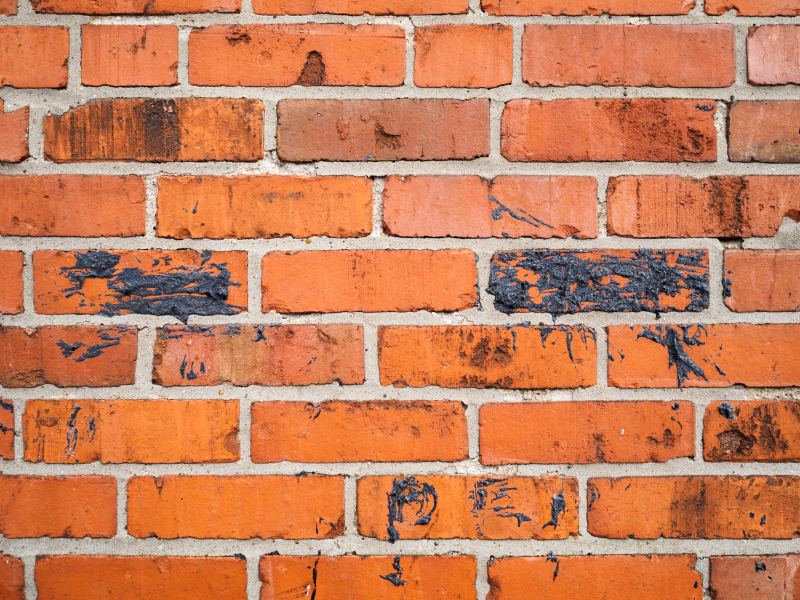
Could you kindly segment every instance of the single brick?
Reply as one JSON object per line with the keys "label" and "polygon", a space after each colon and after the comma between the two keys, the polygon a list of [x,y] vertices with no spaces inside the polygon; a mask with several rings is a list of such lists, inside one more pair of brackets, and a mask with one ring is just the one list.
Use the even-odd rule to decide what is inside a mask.
{"label": "single brick", "polygon": [[655,387],[671,388],[680,387],[729,387],[737,384],[752,387],[783,387],[800,385],[800,324],[716,324],[712,325],[660,325],[608,326],[608,385],[622,388]]}
{"label": "single brick", "polygon": [[710,556],[710,573],[709,594],[716,600],[794,600],[797,596],[797,591],[800,584],[800,554],[777,556]]}
{"label": "single brick", "polygon": [[770,399],[765,401],[725,402],[712,402],[706,409],[704,418],[703,439],[703,453],[705,461],[725,462],[800,462],[800,401],[782,401]]}
{"label": "single brick", "polygon": [[390,25],[287,24],[273,25],[217,25],[192,31],[189,36],[189,82],[194,85],[209,86],[289,86],[293,85],[314,86],[330,85],[339,86],[401,86],[405,78],[405,30],[398,26]]}
{"label": "single brick", "polygon": [[416,28],[414,39],[415,56],[414,80],[417,87],[446,87],[493,88],[511,83],[513,67],[513,29],[509,26],[497,25],[461,25],[451,24]]}
{"label": "single brick", "polygon": [[17,15],[17,0],[0,0],[0,15],[8,16]]}
{"label": "single brick", "polygon": [[421,387],[433,385],[448,388],[494,388],[531,389],[587,387],[596,384],[596,350],[595,331],[581,326],[533,327],[526,323],[517,325],[499,326],[381,326],[378,330],[380,380],[382,385],[400,387]]}
{"label": "single brick", "polygon": [[794,126],[800,119],[800,101],[742,101],[732,103],[728,119],[728,152],[730,160],[734,162],[794,163],[800,162],[800,131]]}
{"label": "single brick", "polygon": [[705,10],[707,14],[714,15],[721,15],[730,10],[736,10],[739,16],[796,16],[800,15],[800,2],[797,0],[705,0]]}
{"label": "single brick", "polygon": [[5,460],[11,460],[15,459],[14,442],[15,438],[14,405],[12,401],[5,401],[0,398],[0,459]]}
{"label": "single brick", "polygon": [[477,573],[475,557],[458,555],[432,556],[290,556],[266,555],[260,559],[261,600],[276,600],[290,597],[299,592],[327,600],[372,600],[377,597],[393,600],[476,600],[475,580]]}
{"label": "single brick", "polygon": [[562,402],[488,403],[480,407],[480,459],[482,464],[492,465],[515,464],[635,463],[660,462],[682,457],[694,457],[695,440],[694,427],[694,407],[691,402],[626,401],[622,402],[598,401]]}
{"label": "single brick", "polygon": [[30,329],[15,327],[0,327],[0,382],[4,387],[25,388],[48,384],[60,387],[110,387],[135,384],[138,330],[134,327],[115,325],[111,326],[47,326]]}
{"label": "single brick", "polygon": [[213,98],[182,98],[170,99],[127,98],[121,99],[93,100],[59,115],[48,114],[44,121],[44,149],[46,159],[57,163],[72,162],[124,161],[149,162],[188,161],[257,161],[263,157],[263,128],[264,108],[261,100]]}
{"label": "single brick", "polygon": [[507,314],[534,312],[558,315],[592,311],[615,312],[619,311],[642,312],[701,311],[709,307],[709,291],[708,252],[701,250],[639,250],[574,251],[570,250],[528,250],[497,252],[492,259],[488,293],[493,295],[495,309]]}
{"label": "single brick", "polygon": [[269,538],[292,539],[325,539],[338,537],[344,533],[344,479],[340,476],[291,475],[287,476],[170,476],[158,477],[132,477],[128,482],[128,531],[131,536],[140,538],[153,537],[172,539],[189,537],[205,539],[230,538],[234,539]]}
{"label": "single brick", "polygon": [[201,176],[197,177],[159,177],[158,182],[157,236],[177,239],[196,238],[275,238],[289,236],[299,238],[322,236],[341,238],[367,236],[372,232],[373,210],[373,185],[371,179],[364,177],[330,177],[248,176],[230,177]]}
{"label": "single brick", "polygon": [[233,462],[239,460],[239,401],[234,400],[28,400],[23,418],[26,461],[65,464],[101,462],[106,463],[172,463]]}
{"label": "single brick", "polygon": [[15,111],[4,113],[4,102],[0,98],[0,162],[17,163],[29,158],[28,133],[30,110],[28,106]]}
{"label": "single brick", "polygon": [[772,85],[795,84],[800,83],[800,26],[790,25],[768,25],[759,27],[750,27],[747,39],[747,52],[748,80],[751,84],[762,85]]}
{"label": "single brick", "polygon": [[488,575],[490,590],[486,600],[516,600],[534,597],[541,600],[559,600],[566,598],[577,600],[591,600],[600,597],[611,600],[703,600],[702,575],[694,569],[696,557],[692,555],[624,555],[554,556],[551,552],[548,556],[530,557],[506,557],[489,560]]}
{"label": "single brick", "polygon": [[112,538],[117,532],[117,483],[114,477],[88,475],[65,477],[8,476],[0,474],[0,533],[7,538],[65,537],[76,538],[90,537],[95,538]]}
{"label": "single brick", "polygon": [[0,288],[0,314],[18,314],[24,312],[23,295],[23,278],[24,256],[22,252],[14,251],[0,251],[0,278],[4,284]]}
{"label": "single brick", "polygon": [[247,577],[246,572],[247,561],[240,557],[133,556],[72,555],[62,556],[36,556],[35,581],[40,600],[79,600],[85,598],[113,598],[117,600],[139,600],[146,597],[155,600],[246,600]]}
{"label": "single brick", "polygon": [[43,13],[105,15],[165,15],[187,13],[238,13],[241,8],[241,0],[32,0],[31,4],[36,12]]}
{"label": "single brick", "polygon": [[262,260],[262,312],[297,313],[366,312],[406,312],[415,311],[450,312],[470,309],[478,304],[476,255],[470,250],[338,250],[340,251],[268,252]]}
{"label": "single brick", "polygon": [[734,312],[772,311],[800,311],[800,251],[786,250],[726,250],[724,256],[724,286],[725,304]]}
{"label": "single brick", "polygon": [[482,0],[482,9],[492,15],[509,15],[513,16],[542,15],[599,15],[603,14],[644,16],[659,15],[675,15],[686,14],[696,5],[696,0]]}
{"label": "single brick", "polygon": [[468,12],[468,0],[315,0],[253,0],[253,11],[258,14],[281,15],[333,14],[352,15],[360,15],[366,13],[377,15],[457,14],[464,14]]}
{"label": "single brick", "polygon": [[334,161],[455,160],[489,156],[489,99],[464,100],[434,99],[392,99],[387,100],[281,100],[277,106],[277,151],[282,160],[292,162]]}
{"label": "single brick", "polygon": [[82,30],[82,60],[81,73],[83,86],[164,86],[177,85],[178,45],[178,27],[171,25],[83,25]]}
{"label": "single brick", "polygon": [[327,384],[336,381],[345,386],[364,383],[364,333],[362,325],[240,325],[230,324],[217,326],[168,326],[158,330],[154,351],[153,383],[166,386],[196,386],[230,384],[237,386],[259,385],[270,386]]}
{"label": "single brick", "polygon": [[24,563],[19,559],[11,556],[7,556],[0,552],[0,597],[4,600],[25,600]]}
{"label": "single brick", "polygon": [[254,463],[275,463],[285,461],[307,463],[460,461],[468,458],[467,424],[464,407],[459,401],[387,401],[324,401],[317,404],[311,402],[273,401],[253,403],[251,410],[251,456]]}
{"label": "single brick", "polygon": [[525,28],[522,45],[522,73],[524,81],[535,86],[560,86],[579,85],[675,87],[729,87],[735,80],[734,26],[730,25],[549,25],[528,24]]}
{"label": "single brick", "polygon": [[547,102],[539,100],[512,100],[506,104],[502,118],[502,155],[510,161],[551,162],[612,161],[668,162],[710,162],[716,160],[717,146],[714,119],[716,102],[705,100],[660,99],[566,99]]}
{"label": "single brick", "polygon": [[69,33],[68,27],[8,26],[0,26],[0,86],[10,86],[16,88],[66,88],[68,79]]}
{"label": "single brick", "polygon": [[625,176],[610,178],[607,191],[608,234],[627,237],[646,238],[673,237],[677,238],[708,237],[732,238],[741,237],[770,237],[776,234],[783,218],[788,217],[800,220],[800,177],[772,176],[722,176],[699,179],[676,176]]}
{"label": "single brick", "polygon": [[185,323],[190,315],[233,315],[247,310],[247,252],[219,252],[187,250],[124,250],[120,251],[88,250],[84,251],[34,251],[33,256],[35,311],[40,314],[98,314],[109,316],[124,314],[164,315],[173,316]]}
{"label": "single brick", "polygon": [[769,477],[757,476],[747,477],[677,476],[662,477],[589,478],[587,493],[589,534],[596,537],[620,539],[628,538],[639,539],[675,538],[690,539],[788,539],[800,536],[797,525],[800,520],[800,477],[782,476]]}

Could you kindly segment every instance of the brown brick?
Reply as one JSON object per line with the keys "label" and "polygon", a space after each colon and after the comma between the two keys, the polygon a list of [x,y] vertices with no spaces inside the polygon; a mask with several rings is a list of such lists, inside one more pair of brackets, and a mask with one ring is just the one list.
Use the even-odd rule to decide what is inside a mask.
{"label": "brown brick", "polygon": [[800,251],[784,250],[726,250],[724,256],[724,275],[725,303],[732,310],[736,312],[769,311],[774,312],[800,310]]}
{"label": "brown brick", "polygon": [[800,26],[788,25],[767,25],[759,27],[751,27],[747,39],[748,82],[759,85],[771,85],[796,84],[800,83]]}
{"label": "brown brick", "polygon": [[165,15],[185,13],[238,13],[241,8],[241,0],[32,0],[32,5],[35,11],[42,13],[105,15]]}
{"label": "brown brick", "polygon": [[0,288],[0,314],[18,314],[24,312],[23,295],[23,276],[24,256],[22,252],[12,251],[0,251],[0,278],[4,284]]}
{"label": "brown brick", "polygon": [[521,16],[532,15],[602,15],[600,14],[645,16],[654,15],[673,15],[686,14],[696,5],[696,0],[482,0],[482,8],[488,13],[494,15],[517,15]]}
{"label": "brown brick", "polygon": [[263,157],[263,126],[264,108],[261,100],[212,98],[186,98],[164,99],[128,98],[122,99],[92,100],[61,115],[48,114],[44,121],[44,149],[46,159],[57,163],[72,162],[126,161],[147,162],[190,161],[257,161]]}
{"label": "brown brick", "polygon": [[378,332],[380,375],[381,385],[420,387],[433,385],[448,388],[493,388],[530,389],[587,387],[596,384],[596,346],[594,330],[579,326],[536,327],[523,324],[515,326],[471,326],[379,327]]}
{"label": "brown brick", "polygon": [[0,0],[0,15],[11,16],[17,14],[17,0]]}
{"label": "brown brick", "polygon": [[694,406],[689,402],[628,401],[622,402],[569,401],[562,402],[489,403],[480,407],[480,459],[482,464],[492,465],[515,464],[633,463],[660,462],[682,457],[694,458]]}
{"label": "brown brick", "polygon": [[15,111],[4,113],[4,102],[0,98],[0,162],[17,163],[29,158],[28,134],[29,120],[29,106]]}
{"label": "brown brick", "polygon": [[0,86],[10,86],[16,88],[66,88],[68,79],[69,33],[68,27],[6,26],[0,26]]}
{"label": "brown brick", "polygon": [[675,477],[646,477],[592,478],[588,480],[587,500],[588,504],[588,533],[596,537],[646,539],[667,538],[698,539],[788,539],[800,536],[797,525],[800,520],[800,478],[787,476],[763,477],[758,476],[748,477],[679,476]]}
{"label": "brown brick", "polygon": [[453,14],[464,14],[468,12],[468,0],[348,0],[344,3],[340,0],[253,0],[253,11],[258,14],[281,15],[331,14],[358,15],[365,13],[377,15]]}
{"label": "brown brick", "polygon": [[703,441],[703,453],[705,461],[725,462],[800,462],[800,402],[771,400],[761,401],[729,402],[712,402],[706,409],[704,418]]}
{"label": "brown brick", "polygon": [[25,388],[48,384],[60,387],[108,387],[133,384],[135,380],[138,330],[134,327],[116,326],[47,326],[30,329],[15,327],[0,327],[0,382],[4,387]]}
{"label": "brown brick", "polygon": [[177,84],[178,46],[178,28],[172,25],[83,25],[82,30],[82,62],[81,73],[83,86],[168,86]]}
{"label": "brown brick", "polygon": [[28,400],[23,418],[26,461],[65,464],[101,462],[106,463],[175,463],[232,462],[239,459],[239,400]]}
{"label": "brown brick", "polygon": [[7,538],[65,537],[76,538],[88,537],[99,538],[112,538],[116,533],[116,507],[117,485],[115,478],[91,475],[66,477],[5,476],[0,473],[0,533]]}
{"label": "brown brick", "polygon": [[476,99],[463,101],[444,99],[393,99],[385,100],[283,100],[278,103],[277,151],[281,159],[288,162],[337,161],[442,160],[471,159],[489,155],[489,99]]}
{"label": "brown brick", "polygon": [[794,123],[800,121],[800,101],[754,101],[750,102],[734,102],[729,111],[728,155],[732,162],[793,163],[800,163],[800,133]]}
{"label": "brown brick", "polygon": [[796,0],[705,0],[705,10],[707,14],[714,15],[721,15],[730,10],[736,10],[739,16],[795,16],[800,15],[800,3]]}
{"label": "brown brick", "polygon": [[660,162],[710,162],[716,159],[716,130],[714,124],[715,102],[706,100],[659,99],[566,99],[547,102],[539,100],[513,100],[507,103],[502,118],[502,155],[510,161],[547,162],[621,161]]}
{"label": "brown brick", "polygon": [[7,556],[0,552],[0,597],[4,600],[25,600],[24,566],[22,561],[16,557]]}
{"label": "brown brick", "polygon": [[285,461],[310,463],[460,461],[468,458],[467,424],[464,407],[460,402],[444,401],[324,401],[320,403],[271,401],[254,403],[251,409],[251,452],[253,463],[275,463]]}
{"label": "brown brick", "polygon": [[[14,443],[15,439],[14,406],[13,401],[5,401],[0,397],[0,459],[5,460],[13,460],[15,457]],[[0,577],[0,581],[2,581],[3,577]]]}
{"label": "brown brick", "polygon": [[217,326],[168,326],[158,330],[154,352],[153,383],[166,386],[187,386],[231,384],[237,386],[259,385],[270,386],[327,384],[336,381],[345,386],[364,383],[364,334],[362,325],[229,325]]}
{"label": "brown brick", "polygon": [[726,176],[698,179],[676,176],[625,176],[610,179],[607,192],[608,234],[640,238],[674,237],[678,238],[699,237],[769,237],[775,235],[784,216],[800,220],[800,177],[762,176]]}
{"label": "brown brick", "polygon": [[523,39],[523,81],[535,86],[559,86],[580,85],[676,87],[729,87],[735,80],[734,26],[729,25],[548,25],[528,24]]}
{"label": "brown brick", "polygon": [[710,556],[710,577],[709,592],[714,600],[795,600],[800,581],[798,567],[800,567],[800,554],[777,556]]}
{"label": "brown brick", "polygon": [[205,539],[230,538],[234,539],[269,538],[292,539],[325,539],[338,537],[344,533],[344,478],[339,476],[183,476],[133,477],[128,481],[128,533],[137,538],[154,537],[169,539],[189,537]]}

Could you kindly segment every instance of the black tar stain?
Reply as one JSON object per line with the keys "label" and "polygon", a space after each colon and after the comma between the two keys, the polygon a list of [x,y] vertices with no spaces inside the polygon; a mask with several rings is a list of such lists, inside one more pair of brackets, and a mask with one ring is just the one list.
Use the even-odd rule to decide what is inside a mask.
{"label": "black tar stain", "polygon": [[[491,195],[488,195],[488,199],[493,203],[497,205],[497,208],[493,209],[491,213],[492,219],[495,221],[502,219],[504,213],[506,213],[513,218],[531,225],[538,228],[541,226],[547,227],[551,229],[555,229],[555,227],[540,220],[523,210],[518,208],[512,209],[504,205],[495,197]],[[503,236],[507,238],[507,234]]]}
{"label": "black tar stain", "polygon": [[560,515],[566,513],[566,502],[562,492],[560,492],[553,496],[551,508],[551,520],[544,525],[543,525],[542,529],[552,525],[555,530],[557,528]]}
{"label": "black tar stain", "polygon": [[761,563],[757,562],[755,564],[755,571],[757,572],[762,571],[766,571],[767,568],[765,563]]}
{"label": "black tar stain", "polygon": [[718,412],[727,419],[732,420],[736,420],[737,418],[735,412],[735,408],[727,402],[723,402],[718,408]]}
{"label": "black tar stain", "polygon": [[546,558],[546,561],[555,563],[556,565],[554,571],[553,578],[554,582],[559,572],[560,564],[560,560],[554,556],[552,552],[549,552]]}
{"label": "black tar stain", "polygon": [[[89,346],[79,341],[72,343],[68,343],[63,340],[59,340],[57,344],[65,358],[71,358],[76,362],[81,362],[88,359],[100,356],[106,348],[112,347],[120,344],[122,336],[128,333],[132,328],[125,326],[115,326],[113,327],[106,327],[98,330],[98,335],[103,342]],[[80,354],[73,359],[73,355],[79,350],[81,350]]]}
{"label": "black tar stain", "polygon": [[[681,388],[688,375],[692,374],[707,381],[704,370],[691,359],[686,350],[686,346],[700,346],[705,344],[701,339],[701,335],[707,335],[707,330],[703,325],[689,326],[690,325],[669,326],[646,326],[642,332],[637,335],[637,339],[642,338],[648,339],[662,345],[668,350],[669,364],[670,369],[674,364],[677,373],[678,383]],[[688,331],[690,327],[697,327],[695,333],[690,335]]]}
{"label": "black tar stain", "polygon": [[387,530],[390,543],[399,540],[399,533],[394,526],[395,522],[404,523],[403,506],[408,505],[416,508],[415,514],[417,518],[413,525],[426,525],[430,523],[431,518],[437,507],[438,497],[434,487],[427,483],[419,483],[413,475],[407,478],[394,480],[392,491],[387,494],[388,500],[388,526]]}
{"label": "black tar stain", "polygon": [[400,586],[404,586],[406,582],[402,580],[402,576],[403,570],[400,565],[400,559],[399,555],[394,557],[393,566],[395,572],[387,575],[380,575],[381,578],[391,582],[393,584],[398,587]]}
{"label": "black tar stain", "polygon": [[[471,512],[476,518],[480,518],[482,511],[488,508],[495,516],[503,518],[515,518],[519,528],[525,522],[532,521],[531,517],[519,512],[513,512],[517,509],[511,502],[511,496],[508,492],[518,491],[518,488],[509,486],[507,478],[485,478],[478,481],[469,493],[469,497],[472,502]],[[493,503],[498,502],[506,498],[502,504],[493,507]],[[478,530],[479,535],[483,535],[479,525]]]}
{"label": "black tar stain", "polygon": [[75,406],[68,420],[67,425],[68,430],[67,433],[67,444],[65,450],[66,457],[74,457],[75,449],[77,444],[78,434],[78,430],[76,426],[76,421],[77,415],[80,410],[80,406]]}

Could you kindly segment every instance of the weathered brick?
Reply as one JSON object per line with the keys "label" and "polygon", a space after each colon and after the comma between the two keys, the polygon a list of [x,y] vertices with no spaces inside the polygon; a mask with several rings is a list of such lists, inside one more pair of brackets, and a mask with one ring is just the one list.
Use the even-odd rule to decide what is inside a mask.
{"label": "weathered brick", "polygon": [[706,409],[704,418],[703,439],[703,454],[705,460],[719,462],[800,462],[800,402],[787,400],[783,401],[770,399],[765,401],[725,402],[712,402]]}
{"label": "weathered brick", "polygon": [[283,100],[278,103],[277,150],[281,159],[289,162],[336,161],[442,160],[470,159],[489,155],[489,99],[476,99],[463,101],[444,99],[393,99],[385,100]]}
{"label": "weathered brick", "polygon": [[739,16],[795,16],[800,15],[800,2],[797,0],[705,0],[705,10],[707,14],[714,15],[721,15],[730,10],[736,10]]}
{"label": "weathered brick", "polygon": [[15,438],[14,405],[12,401],[5,401],[0,397],[0,459],[5,460],[11,460],[15,459],[14,442]]}
{"label": "weathered brick", "polygon": [[14,251],[0,251],[0,278],[3,283],[0,287],[0,314],[18,314],[24,312],[23,295],[23,276],[24,256],[22,252]]}
{"label": "weathered brick", "polygon": [[510,161],[547,162],[619,161],[664,162],[710,162],[716,159],[716,130],[714,124],[715,102],[706,100],[660,99],[566,99],[547,102],[539,100],[512,100],[506,104],[502,119],[502,155]]}
{"label": "weathered brick", "polygon": [[50,384],[60,387],[107,387],[133,384],[135,380],[138,330],[134,327],[115,326],[47,326],[30,329],[15,327],[0,327],[0,383],[5,387],[24,388]]}
{"label": "weathered brick", "polygon": [[526,324],[503,326],[429,326],[423,327],[381,326],[378,330],[380,380],[382,385],[421,387],[433,385],[448,388],[462,387],[527,389],[588,387],[596,383],[596,344],[594,330],[579,326],[532,327]]}
{"label": "weathered brick", "polygon": [[187,386],[231,384],[237,386],[260,385],[268,386],[325,384],[337,381],[344,385],[362,384],[364,380],[364,334],[362,325],[229,325],[215,326],[168,326],[158,330],[154,351],[153,383],[166,386]]}
{"label": "weathered brick", "polygon": [[178,46],[178,27],[171,25],[83,25],[82,30],[82,59],[81,74],[83,86],[168,86],[177,84]]}
{"label": "weathered brick", "polygon": [[115,478],[91,475],[64,477],[9,476],[0,474],[0,533],[7,538],[65,537],[76,538],[88,537],[97,538],[109,538],[115,536],[117,527],[116,516],[117,484]]}
{"label": "weathered brick", "polygon": [[241,0],[32,0],[31,4],[35,11],[42,13],[105,15],[165,15],[185,13],[238,13],[241,8]]}
{"label": "weathered brick", "polygon": [[312,0],[253,0],[253,11],[258,14],[283,15],[330,14],[359,15],[366,13],[377,15],[453,14],[464,14],[468,12],[468,0]]}
{"label": "weathered brick", "polygon": [[660,462],[682,457],[694,457],[695,438],[694,433],[695,412],[691,402],[626,401],[622,402],[600,401],[562,402],[489,403],[480,407],[480,459],[482,464],[492,465],[515,464],[633,463]]}
{"label": "weathered brick", "polygon": [[66,88],[68,79],[69,33],[68,27],[6,26],[1,26],[0,31],[0,86],[10,86],[16,88]]}
{"label": "weathered brick", "polygon": [[22,561],[16,557],[7,556],[0,552],[0,597],[4,600],[25,600],[24,566]]}
{"label": "weathered brick", "polygon": [[535,86],[601,85],[608,86],[695,87],[729,87],[735,80],[734,26],[730,25],[549,25],[528,24],[525,28],[523,39],[522,72],[524,81]]}
{"label": "weathered brick", "polygon": [[0,162],[17,163],[29,158],[28,133],[30,110],[28,106],[12,112],[4,112],[4,102],[0,98]]}
{"label": "weathered brick", "polygon": [[732,103],[729,111],[728,126],[728,154],[731,162],[793,163],[800,163],[800,133],[794,125],[800,118],[800,101],[743,101]]}
{"label": "weathered brick", "polygon": [[258,463],[274,463],[283,461],[312,463],[458,461],[468,459],[467,424],[464,407],[460,402],[444,401],[324,401],[319,403],[271,401],[254,403],[251,409],[251,461]]}
{"label": "weathered brick", "polygon": [[800,385],[800,324],[715,324],[711,325],[621,325],[608,327],[609,360],[608,369],[608,385],[622,388],[681,387],[728,387],[738,384],[750,387],[779,387]]}
{"label": "weathered brick", "polygon": [[182,98],[166,99],[127,98],[94,100],[72,109],[61,115],[48,114],[44,120],[44,150],[46,159],[57,163],[72,162],[126,161],[147,162],[190,161],[257,161],[263,157],[263,128],[264,108],[261,100],[212,98]]}
{"label": "weathered brick", "polygon": [[587,500],[588,504],[588,533],[596,537],[645,539],[668,538],[697,539],[788,539],[800,536],[797,525],[800,520],[800,477],[783,476],[767,477],[756,476],[748,477],[679,476],[675,477],[646,477],[592,478],[588,480]]}
{"label": "weathered brick", "polygon": [[26,461],[64,464],[102,462],[107,463],[175,463],[232,462],[239,459],[239,400],[29,400],[26,405],[23,421]]}
{"label": "weathered brick", "polygon": [[770,311],[800,311],[800,251],[784,250],[726,250],[724,256],[724,291],[726,305],[735,312]]}
{"label": "weathered brick", "polygon": [[488,13],[494,15],[543,15],[547,14],[556,15],[634,15],[638,16],[687,14],[696,5],[696,0],[482,0],[482,8]]}
{"label": "weathered brick", "polygon": [[796,596],[800,578],[800,554],[777,556],[710,556],[710,573],[709,594],[716,600],[793,600]]}
{"label": "weathered brick", "polygon": [[0,15],[11,16],[17,14],[17,0],[0,0]]}
{"label": "weathered brick", "polygon": [[189,537],[246,539],[254,538],[309,539],[336,538],[344,533],[344,477],[303,475],[293,476],[170,476],[158,477],[132,477],[128,482],[128,533],[137,538],[155,537],[169,539]]}
{"label": "weathered brick", "polygon": [[759,85],[771,85],[796,84],[800,83],[800,26],[788,25],[766,25],[759,27],[751,27],[747,39],[748,82]]}

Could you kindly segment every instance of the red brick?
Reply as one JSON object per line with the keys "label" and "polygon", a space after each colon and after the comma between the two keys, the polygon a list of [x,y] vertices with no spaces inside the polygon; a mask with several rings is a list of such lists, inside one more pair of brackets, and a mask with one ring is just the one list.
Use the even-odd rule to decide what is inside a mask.
{"label": "red brick", "polygon": [[765,250],[726,250],[724,256],[724,278],[726,293],[725,304],[732,310],[736,312],[768,311],[775,312],[800,310],[800,251],[784,250],[777,251]]}
{"label": "red brick", "polygon": [[588,480],[587,500],[588,504],[588,531],[591,536],[618,539],[630,538],[637,539],[677,538],[690,539],[788,539],[800,536],[797,524],[800,520],[800,478],[787,476],[763,477],[742,477],[682,476],[678,477],[646,477],[592,478]]}
{"label": "red brick", "polygon": [[608,366],[608,385],[622,388],[726,387],[739,384],[749,387],[783,387],[800,385],[800,324],[716,324],[712,325],[682,325],[608,326],[609,354],[612,358]]}
{"label": "red brick", "polygon": [[177,84],[178,44],[178,28],[171,25],[83,25],[82,30],[82,60],[81,73],[83,86],[168,86]]}
{"label": "red brick", "polygon": [[748,81],[753,84],[760,85],[771,85],[796,84],[800,83],[800,26],[786,25],[768,25],[759,27],[750,27],[747,41]]}
{"label": "red brick", "polygon": [[10,86],[16,88],[66,88],[68,78],[69,32],[67,27],[4,26],[0,28],[0,86]]}
{"label": "red brick", "polygon": [[4,282],[0,289],[0,314],[18,314],[24,312],[23,295],[23,276],[24,256],[22,252],[12,251],[0,251],[0,278]]}
{"label": "red brick", "polygon": [[480,459],[482,464],[492,465],[515,464],[633,463],[660,462],[682,457],[694,458],[694,406],[689,402],[663,402],[651,401],[619,402],[572,401],[560,402],[490,403],[480,407]]}
{"label": "red brick", "polygon": [[362,325],[277,325],[232,325],[188,327],[170,326],[158,330],[154,351],[153,383],[166,386],[192,386],[219,385],[226,383],[237,386],[259,385],[270,386],[327,384],[336,381],[345,386],[364,383],[364,334]]}
{"label": "red brick", "polygon": [[191,32],[189,38],[189,82],[194,85],[209,86],[289,86],[293,85],[316,86],[326,85],[343,86],[401,86],[405,78],[405,32],[401,27],[392,25],[366,25],[356,26],[329,24],[298,24],[260,25],[217,25]]}
{"label": "red brick", "polygon": [[57,163],[72,162],[127,161],[146,162],[190,161],[257,161],[263,157],[263,128],[264,108],[261,100],[212,98],[187,98],[165,99],[126,98],[116,99],[92,100],[61,115],[48,114],[44,120],[44,150],[46,159]]}
{"label": "red brick", "polygon": [[610,179],[607,192],[608,234],[640,238],[674,237],[679,238],[703,237],[724,238],[749,237],[769,237],[775,235],[784,216],[800,220],[800,177],[760,176],[724,176],[699,179],[676,176],[623,176]]}
{"label": "red brick", "polygon": [[489,99],[476,99],[463,101],[444,99],[393,99],[385,100],[283,100],[278,103],[277,151],[281,160],[292,162],[332,161],[445,160],[470,159],[489,155]]}
{"label": "red brick", "polygon": [[[5,460],[13,460],[15,457],[14,443],[15,439],[14,407],[13,401],[5,401],[0,398],[0,459]],[[0,581],[2,581],[3,577],[0,577]]]}
{"label": "red brick", "polygon": [[359,15],[366,13],[377,15],[453,14],[464,14],[468,12],[468,0],[315,0],[253,0],[253,11],[258,14],[283,15],[330,14]]}
{"label": "red brick", "polygon": [[731,402],[712,402],[706,409],[704,418],[703,441],[703,453],[705,461],[723,462],[800,462],[800,402],[771,400],[761,401]]}
{"label": "red brick", "polygon": [[800,2],[797,0],[705,0],[705,10],[707,14],[714,15],[721,15],[730,10],[736,10],[739,16],[795,16],[800,15]]}
{"label": "red brick", "polygon": [[800,567],[800,554],[777,556],[710,556],[710,575],[709,594],[716,600],[794,600],[797,596],[797,592],[800,581],[798,567]]}
{"label": "red brick", "polygon": [[60,387],[108,387],[133,384],[135,380],[138,330],[134,327],[121,326],[47,326],[30,329],[15,327],[0,327],[0,382],[4,387],[25,388],[48,384]]}
{"label": "red brick", "polygon": [[638,16],[687,14],[696,5],[696,0],[482,0],[482,8],[488,13],[494,15],[517,15],[521,16],[532,15],[599,15],[603,14],[616,15],[634,15]]}
{"label": "red brick", "polygon": [[29,157],[28,137],[29,117],[29,106],[15,111],[4,113],[4,102],[0,98],[0,163],[4,162],[15,163],[23,161]]}
{"label": "red brick", "polygon": [[310,463],[460,461],[468,458],[467,424],[464,407],[460,402],[442,401],[324,401],[320,403],[271,401],[254,403],[251,409],[251,455],[254,463],[275,463],[285,461]]}
{"label": "red brick", "polygon": [[710,162],[716,159],[716,130],[714,124],[715,102],[706,100],[656,99],[567,99],[547,102],[539,100],[513,100],[507,103],[502,118],[502,155],[510,161],[547,162],[619,161],[664,162]]}
{"label": "red brick", "polygon": [[326,476],[170,476],[158,477],[132,477],[128,483],[128,533],[137,538],[154,537],[169,539],[190,537],[204,539],[213,538],[249,539],[253,538],[308,539],[336,538],[344,533],[344,477]]}
{"label": "red brick", "polygon": [[415,54],[414,76],[415,84],[420,87],[447,87],[492,88],[511,83],[513,67],[513,27],[500,25],[436,25],[416,28],[414,40]]}
{"label": "red brick", "polygon": [[17,0],[0,0],[0,15],[10,16],[17,14]]}
{"label": "red brick", "polygon": [[728,155],[732,162],[793,163],[800,163],[800,133],[794,123],[800,120],[800,101],[754,101],[750,102],[734,102],[729,111]]}
{"label": "red brick", "polygon": [[433,385],[448,388],[499,388],[524,389],[589,387],[596,383],[596,344],[594,331],[581,326],[535,327],[523,324],[516,326],[471,326],[379,327],[378,333],[380,380],[382,385],[421,387]]}
{"label": "red brick", "polygon": [[232,462],[239,459],[239,401],[233,400],[28,400],[23,418],[26,461],[65,464],[101,462],[106,463],[173,463]]}
{"label": "red brick", "polygon": [[90,537],[97,538],[112,538],[116,533],[116,507],[117,485],[115,478],[91,475],[66,477],[5,476],[0,473],[0,533],[7,538],[65,537],[76,538]]}
{"label": "red brick", "polygon": [[529,25],[524,28],[522,73],[524,81],[535,86],[601,85],[608,86],[697,87],[729,87],[735,80],[734,29],[732,25]]}
{"label": "red brick", "polygon": [[545,239],[574,237],[580,239],[597,237],[597,181],[590,177],[556,177],[500,176],[490,179],[473,176],[393,176],[386,178],[383,195],[383,228],[392,235],[403,237],[513,238],[526,237]]}
{"label": "red brick", "polygon": [[360,478],[357,485],[358,501],[358,527],[360,535],[393,542],[399,539],[535,539],[539,540],[564,539],[578,536],[578,482],[575,478],[555,477],[521,477],[445,476],[432,475],[404,477],[386,476]]}
{"label": "red brick", "polygon": [[24,564],[20,559],[5,555],[0,551],[0,597],[4,600],[25,600]]}
{"label": "red brick", "polygon": [[108,15],[165,15],[185,13],[205,13],[209,12],[224,13],[238,13],[241,8],[241,0],[32,0],[32,5],[35,11],[42,13],[71,14]]}

